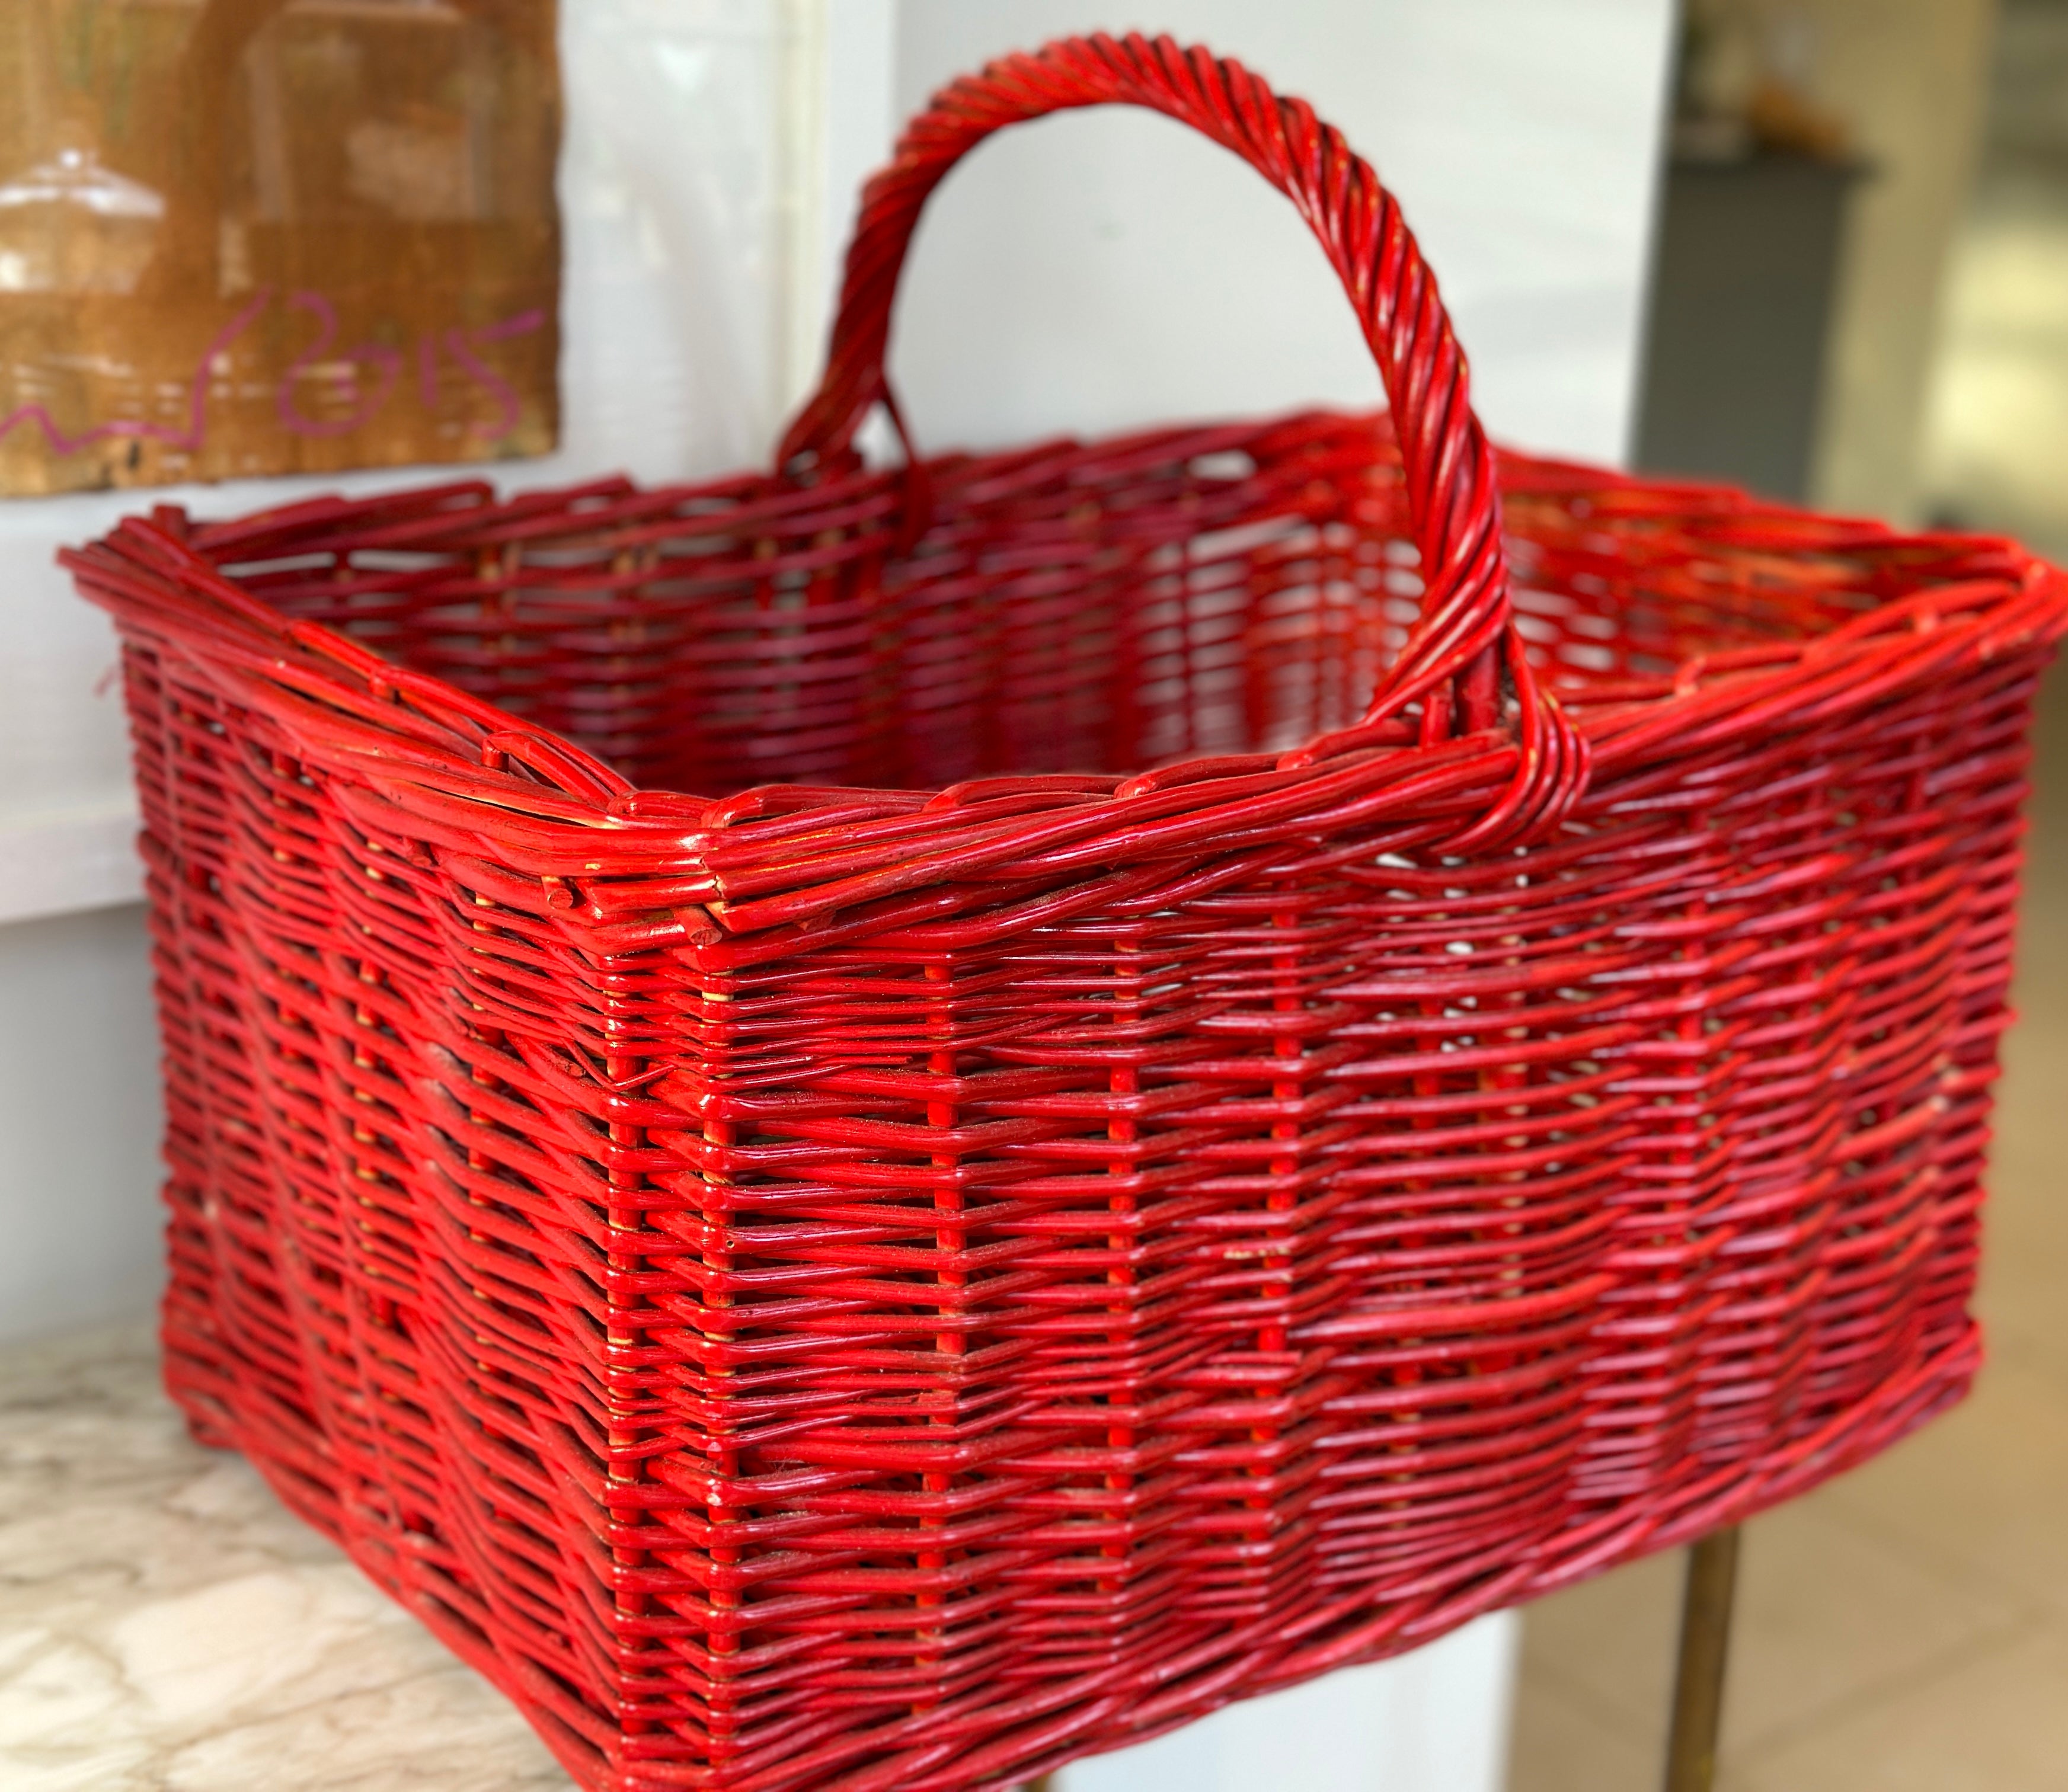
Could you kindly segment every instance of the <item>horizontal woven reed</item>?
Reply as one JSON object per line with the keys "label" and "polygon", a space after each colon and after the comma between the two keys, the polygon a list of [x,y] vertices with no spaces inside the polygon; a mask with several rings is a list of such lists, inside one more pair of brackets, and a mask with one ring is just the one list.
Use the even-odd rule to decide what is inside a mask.
{"label": "horizontal woven reed", "polygon": [[[288,1501],[519,1702],[580,1780],[594,1788],[943,1791],[1028,1776],[1444,1629],[1769,1506],[1863,1458],[1960,1396],[1977,1361],[1968,1301],[2013,920],[2029,698],[2065,618],[2062,578],[2009,543],[1821,518],[1732,494],[1488,453],[1435,292],[1391,201],[1333,132],[1239,67],[1163,43],[1097,39],[1008,60],[943,92],[869,191],[826,384],[771,473],[650,491],[618,481],[500,502],[479,483],[202,525],[167,509],[67,558],[121,629],[157,955],[169,1116],[168,1380],[201,1436],[246,1451]],[[881,384],[891,286],[925,193],[987,131],[1048,110],[1119,99],[1201,128],[1292,194],[1339,268],[1388,386],[1390,418],[1315,414],[866,469],[846,445]]]}

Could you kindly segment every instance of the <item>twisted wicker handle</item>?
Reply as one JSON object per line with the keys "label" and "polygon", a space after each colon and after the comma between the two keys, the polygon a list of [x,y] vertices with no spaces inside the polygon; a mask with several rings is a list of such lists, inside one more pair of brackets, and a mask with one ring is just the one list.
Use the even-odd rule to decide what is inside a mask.
{"label": "twisted wicker handle", "polygon": [[1305,101],[1282,98],[1240,63],[1135,34],[1118,41],[1101,34],[1008,56],[944,87],[908,126],[890,163],[868,182],[852,244],[822,386],[792,423],[779,453],[783,465],[845,450],[872,404],[889,398],[883,371],[892,304],[911,237],[926,199],[951,166],[991,132],[1058,111],[1114,103],[1138,105],[1185,122],[1241,157],[1292,200],[1324,246],[1354,305],[1388,395],[1404,468],[1407,502],[1426,585],[1419,622],[1398,659],[1382,677],[1361,728],[1386,719],[1425,697],[1424,737],[1448,732],[1450,681],[1461,677],[1464,725],[1485,728],[1496,714],[1501,648],[1525,710],[1537,708],[1529,668],[1508,635],[1509,605],[1492,455],[1470,405],[1465,363],[1430,273],[1394,201],[1335,128],[1321,124]]}

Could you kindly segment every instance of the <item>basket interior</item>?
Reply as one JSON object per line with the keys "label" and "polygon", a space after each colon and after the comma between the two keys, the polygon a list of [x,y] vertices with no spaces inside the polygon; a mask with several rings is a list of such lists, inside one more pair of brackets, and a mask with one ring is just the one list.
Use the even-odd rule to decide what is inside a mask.
{"label": "basket interior", "polygon": [[[1422,583],[1385,419],[1315,414],[1248,428],[1172,430],[1129,440],[933,462],[930,526],[909,555],[889,551],[907,498],[897,477],[877,474],[804,493],[764,478],[641,493],[622,483],[491,503],[478,489],[429,518],[325,519],[203,531],[198,542],[249,590],[584,746],[640,786],[719,794],[765,782],[937,788],[987,775],[1056,772],[1117,776],[1179,758],[1284,750],[1356,720],[1416,616]],[[1689,516],[1642,486],[1505,461],[1510,557],[1522,630],[1541,673],[1577,704],[1661,689],[1684,658],[1817,633],[1891,593],[1891,571],[1849,557],[1742,551],[1716,529],[1691,552]]]}

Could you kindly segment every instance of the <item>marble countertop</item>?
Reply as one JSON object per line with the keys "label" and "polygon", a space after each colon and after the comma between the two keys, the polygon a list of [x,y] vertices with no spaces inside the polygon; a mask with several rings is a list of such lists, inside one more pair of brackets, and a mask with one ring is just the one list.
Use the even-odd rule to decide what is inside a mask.
{"label": "marble countertop", "polygon": [[0,1786],[14,1792],[562,1792],[573,1785],[506,1701],[367,1582],[334,1546],[286,1511],[242,1459],[196,1445],[158,1388],[155,1346],[146,1326],[0,1351]]}
{"label": "marble countertop", "polygon": [[[506,1700],[367,1581],[336,1548],[286,1510],[242,1458],[197,1445],[161,1391],[151,1329],[142,1325],[0,1351],[0,1792],[573,1792],[573,1784]],[[1499,1786],[1517,1627],[1512,1614],[1494,1614],[1413,1653],[1239,1705],[1160,1739],[1069,1768],[1053,1778],[1058,1792],[1215,1792],[1292,1784],[1317,1792],[1492,1792]]]}

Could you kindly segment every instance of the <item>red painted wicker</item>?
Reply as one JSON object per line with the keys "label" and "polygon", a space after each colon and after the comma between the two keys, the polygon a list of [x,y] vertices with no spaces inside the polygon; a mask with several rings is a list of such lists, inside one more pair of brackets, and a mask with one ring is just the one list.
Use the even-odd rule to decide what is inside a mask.
{"label": "red painted wicker", "polygon": [[[519,1701],[585,1785],[630,1789],[955,1788],[1032,1774],[1446,1627],[1773,1503],[1862,1458],[1960,1396],[1977,1360],[1966,1303],[2012,923],[2029,697],[2065,616],[2062,578],[2009,544],[1822,519],[1730,494],[1488,454],[1435,290],[1391,201],[1337,135],[1238,67],[1163,43],[1095,39],[1009,59],[944,91],[869,190],[824,390],[792,433],[783,474],[645,493],[618,481],[500,502],[478,483],[201,526],[165,510],[69,559],[121,627],[151,870],[170,1103],[169,1381],[202,1436],[246,1450],[289,1501]],[[876,399],[896,271],[926,194],[988,132],[1056,109],[1117,100],[1169,113],[1244,156],[1301,206],[1338,269],[1383,373],[1394,421],[1319,414],[867,472],[846,443]]]}

